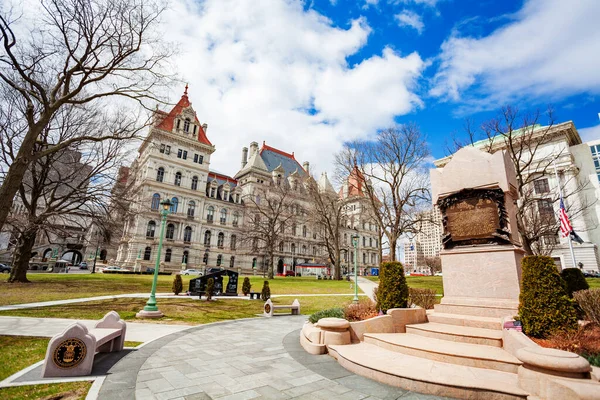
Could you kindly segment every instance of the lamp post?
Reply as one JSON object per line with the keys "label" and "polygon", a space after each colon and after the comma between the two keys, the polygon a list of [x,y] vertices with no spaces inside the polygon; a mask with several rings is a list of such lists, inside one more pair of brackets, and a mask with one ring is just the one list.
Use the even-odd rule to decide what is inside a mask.
{"label": "lamp post", "polygon": [[358,251],[359,235],[357,234],[352,234],[351,238],[354,249],[354,280],[355,278],[354,286],[354,290],[355,292],[353,300],[354,303],[358,303],[359,300],[358,295],[358,280],[357,267]]}
{"label": "lamp post", "polygon": [[166,223],[167,217],[170,211],[171,203],[168,198],[160,202],[163,208],[160,213],[161,217],[161,228],[160,232],[158,250],[157,250],[155,267],[154,272],[151,293],[144,309],[137,313],[135,317],[142,318],[161,318],[164,314],[158,310],[156,303],[156,295],[155,297],[158,276],[162,246]]}

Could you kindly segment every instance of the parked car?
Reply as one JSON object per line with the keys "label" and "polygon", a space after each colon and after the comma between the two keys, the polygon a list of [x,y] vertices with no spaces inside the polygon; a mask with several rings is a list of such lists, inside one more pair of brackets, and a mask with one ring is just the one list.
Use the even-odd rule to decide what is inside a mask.
{"label": "parked car", "polygon": [[438,272],[433,275],[435,276],[443,276],[442,273],[443,272]]}
{"label": "parked car", "polygon": [[156,268],[153,268],[147,267],[145,271],[145,272],[150,273],[154,273],[155,269]]}
{"label": "parked car", "polygon": [[88,269],[88,265],[87,262],[81,262],[78,266],[80,270],[86,270]]}
{"label": "parked car", "polygon": [[104,268],[103,268],[102,272],[107,271],[121,271],[125,270],[118,266],[109,266]]}
{"label": "parked car", "polygon": [[186,269],[181,272],[182,275],[202,275],[202,272],[198,270],[194,269]]}
{"label": "parked car", "polygon": [[288,276],[292,276],[292,277],[296,276],[296,273],[293,271],[286,271],[285,274],[286,278]]}
{"label": "parked car", "polygon": [[1,273],[5,273],[7,274],[11,272],[11,267],[5,264],[0,264],[0,271]]}

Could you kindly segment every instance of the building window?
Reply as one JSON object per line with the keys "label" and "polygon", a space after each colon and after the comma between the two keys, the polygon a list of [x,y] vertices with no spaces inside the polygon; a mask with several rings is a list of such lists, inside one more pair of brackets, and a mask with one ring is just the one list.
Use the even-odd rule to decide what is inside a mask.
{"label": "building window", "polygon": [[221,266],[222,262],[222,256],[220,253],[217,257],[217,261],[216,264],[217,266]]}
{"label": "building window", "polygon": [[226,209],[222,209],[220,213],[220,224],[224,225],[226,222],[227,215],[227,211]]}
{"label": "building window", "polygon": [[229,267],[232,268],[234,268],[235,257],[233,256],[231,256],[230,259],[230,263]]}
{"label": "building window", "polygon": [[366,237],[363,236],[362,238],[362,242],[363,242],[362,244],[364,248],[366,245]]}
{"label": "building window", "polygon": [[163,182],[164,178],[164,168],[160,167],[157,171],[156,181],[161,182]]}
{"label": "building window", "polygon": [[198,178],[197,176],[193,176],[191,184],[191,189],[193,190],[197,190],[198,184]]}
{"label": "building window", "polygon": [[312,255],[315,256],[316,256],[317,251],[316,246],[313,246],[312,251]]}
{"label": "building window", "polygon": [[171,240],[175,239],[174,238],[175,227],[174,224],[170,223],[167,225],[166,234],[166,239]]}
{"label": "building window", "polygon": [[187,214],[189,217],[193,217],[195,212],[195,202],[193,201],[189,201],[188,204],[188,209]]}
{"label": "building window", "polygon": [[302,254],[307,254],[307,248],[304,244],[302,247]]}
{"label": "building window", "polygon": [[215,198],[216,196],[216,187],[215,189],[214,187],[210,189],[210,196],[208,197]]}
{"label": "building window", "polygon": [[371,238],[369,238],[369,247],[372,247],[373,245],[373,239]]}
{"label": "building window", "polygon": [[187,264],[188,263],[189,253],[187,250],[183,252],[182,261],[183,264]]}
{"label": "building window", "polygon": [[175,175],[174,184],[177,186],[181,186],[182,176],[181,172],[177,172]]}
{"label": "building window", "polygon": [[284,243],[285,242],[281,241],[280,240],[279,245],[278,247],[280,252],[283,252],[284,250]]}
{"label": "building window", "polygon": [[348,242],[348,237],[346,233],[344,233],[344,244],[347,244]]}
{"label": "building window", "polygon": [[184,230],[184,241],[185,243],[189,243],[191,242],[192,234],[192,228],[189,226],[187,226]]}
{"label": "building window", "polygon": [[178,207],[178,199],[177,197],[173,197],[171,200],[170,213],[177,213]]}
{"label": "building window", "polygon": [[184,150],[183,153],[183,157],[182,157],[185,161],[187,158],[187,151]]}
{"label": "building window", "polygon": [[166,262],[170,262],[171,260],[172,255],[172,251],[171,249],[167,249],[165,253],[165,257],[164,261]]}
{"label": "building window", "polygon": [[233,218],[232,225],[235,227],[237,227],[239,222],[239,214],[237,211],[233,213]]}
{"label": "building window", "polygon": [[363,264],[366,264],[367,257],[366,253],[363,253]]}
{"label": "building window", "polygon": [[196,163],[198,162],[199,155],[197,153],[193,155],[195,156],[194,157],[193,162]]}
{"label": "building window", "polygon": [[237,235],[232,235],[230,241],[230,246],[231,250],[236,250]]}
{"label": "building window", "polygon": [[217,247],[222,249],[224,246],[224,234],[221,232],[218,234]]}
{"label": "building window", "polygon": [[295,236],[296,236],[297,232],[297,228],[295,224],[293,224],[292,227],[292,235]]}
{"label": "building window", "polygon": [[160,147],[159,152],[164,154],[165,150],[165,144],[161,144]]}
{"label": "building window", "polygon": [[156,225],[155,221],[149,221],[147,227],[146,237],[149,238],[153,238],[155,234],[156,226]]}
{"label": "building window", "polygon": [[203,263],[206,264],[208,263],[209,254],[205,252],[203,256]]}
{"label": "building window", "polygon": [[157,193],[156,192],[153,196],[151,204],[151,210],[158,210],[160,206],[160,195]]}
{"label": "building window", "polygon": [[207,210],[207,222],[212,223],[214,219],[214,208],[213,206],[209,206]]}
{"label": "building window", "polygon": [[290,247],[292,255],[293,253],[294,255],[296,251],[296,247],[294,243],[292,243]]}
{"label": "building window", "polygon": [[211,231],[206,231],[204,237],[204,244],[206,247],[210,247],[211,237]]}
{"label": "building window", "polygon": [[176,125],[176,129],[179,130],[180,128],[180,122],[182,122],[178,119],[177,118]]}
{"label": "building window", "polygon": [[183,154],[183,150],[182,149],[178,149],[177,158],[182,158]]}
{"label": "building window", "polygon": [[551,224],[555,223],[555,216],[552,201],[545,199],[541,199],[543,200],[538,200],[538,210],[540,215],[544,221],[545,222]]}
{"label": "building window", "polygon": [[151,258],[151,247],[146,247],[144,253],[144,260],[149,261]]}
{"label": "building window", "polygon": [[535,193],[538,194],[542,194],[550,192],[548,180],[547,178],[541,178],[543,179],[538,179],[534,181],[534,185]]}
{"label": "building window", "polygon": [[170,145],[166,145],[165,148],[165,154],[168,155],[170,154],[171,147]]}
{"label": "building window", "polygon": [[184,130],[185,132],[189,132],[190,124],[190,119],[188,118],[186,118],[184,122]]}
{"label": "building window", "polygon": [[307,235],[307,230],[306,226],[303,226],[302,229],[302,233],[303,237],[306,237]]}

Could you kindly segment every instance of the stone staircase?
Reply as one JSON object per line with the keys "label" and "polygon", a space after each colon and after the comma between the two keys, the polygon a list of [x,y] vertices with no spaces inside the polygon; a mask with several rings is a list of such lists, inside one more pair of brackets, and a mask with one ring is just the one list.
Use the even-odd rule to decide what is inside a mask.
{"label": "stone staircase", "polygon": [[347,345],[329,345],[329,352],[343,366],[350,371],[387,384],[418,392],[464,399],[526,399],[528,394],[518,387],[517,368],[521,365],[520,361],[502,348],[502,322],[500,318],[442,313],[435,312],[428,315],[428,323],[406,325],[406,333],[365,333],[363,342]]}

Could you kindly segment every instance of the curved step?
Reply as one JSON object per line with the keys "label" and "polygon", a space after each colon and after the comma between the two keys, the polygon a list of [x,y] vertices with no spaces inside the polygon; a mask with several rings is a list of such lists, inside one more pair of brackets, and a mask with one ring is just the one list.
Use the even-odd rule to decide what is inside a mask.
{"label": "curved step", "polygon": [[348,345],[335,345],[329,346],[329,353],[345,368],[352,372],[386,384],[417,392],[463,399],[476,400],[492,399],[497,400],[527,399],[528,394],[517,386],[517,374],[439,362],[389,351],[372,344],[362,342],[358,344]]}
{"label": "curved step", "polygon": [[384,349],[431,360],[473,367],[489,369],[513,373],[517,373],[517,369],[522,363],[515,357],[503,349],[494,346],[478,345],[444,340],[405,333],[365,333],[364,342],[376,345]]}
{"label": "curved step", "polygon": [[429,322],[439,323],[452,325],[473,327],[497,330],[502,330],[502,321],[500,318],[466,315],[442,313],[438,312],[428,312],[427,317]]}
{"label": "curved step", "polygon": [[430,323],[406,325],[406,333],[446,340],[451,341],[491,346],[498,347],[502,347],[502,330],[497,330],[460,326],[428,322]]}

